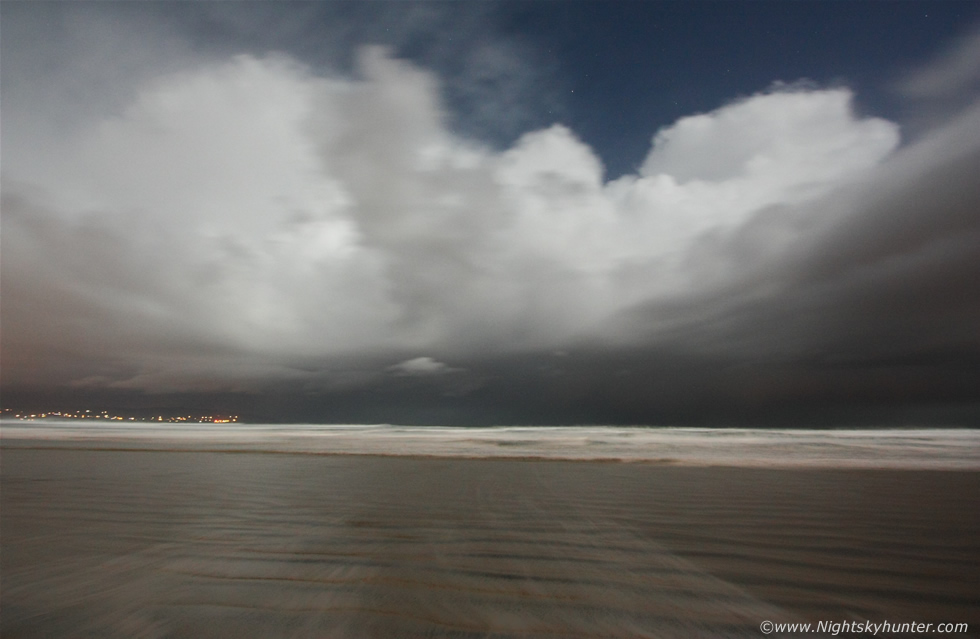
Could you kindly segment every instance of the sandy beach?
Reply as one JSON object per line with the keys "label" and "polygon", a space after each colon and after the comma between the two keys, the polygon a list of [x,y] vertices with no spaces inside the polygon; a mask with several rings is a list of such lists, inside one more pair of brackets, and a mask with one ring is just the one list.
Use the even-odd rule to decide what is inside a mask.
{"label": "sandy beach", "polygon": [[761,621],[970,622],[969,637],[980,629],[980,473],[973,471],[806,468],[789,469],[688,466],[651,463],[193,451],[52,449],[49,442],[5,441],[2,453],[2,634],[5,638],[62,637],[759,637]]}

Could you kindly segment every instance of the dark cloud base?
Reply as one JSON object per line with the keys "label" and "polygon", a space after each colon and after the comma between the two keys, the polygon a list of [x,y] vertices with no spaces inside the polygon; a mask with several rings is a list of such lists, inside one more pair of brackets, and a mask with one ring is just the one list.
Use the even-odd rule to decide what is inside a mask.
{"label": "dark cloud base", "polygon": [[248,392],[148,394],[134,391],[51,389],[11,389],[3,391],[2,402],[5,408],[34,411],[93,409],[140,416],[198,413],[239,415],[243,421],[257,423],[381,423],[461,426],[594,424],[769,427],[980,426],[980,352],[935,353],[905,360],[821,361],[750,363],[643,349],[631,352],[550,354],[470,363],[464,372],[438,377],[389,377],[350,390],[322,392],[281,388]]}

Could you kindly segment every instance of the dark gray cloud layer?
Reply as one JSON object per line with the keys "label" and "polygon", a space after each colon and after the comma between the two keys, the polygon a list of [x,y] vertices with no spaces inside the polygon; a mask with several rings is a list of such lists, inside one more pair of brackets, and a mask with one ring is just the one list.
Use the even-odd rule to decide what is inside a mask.
{"label": "dark gray cloud layer", "polygon": [[[263,419],[417,422],[834,423],[909,422],[976,423],[980,416],[980,105],[960,103],[975,75],[954,52],[909,76],[906,90],[956,96],[945,116],[913,143],[902,147],[895,123],[856,114],[850,89],[782,84],[661,128],[638,172],[607,183],[599,157],[566,126],[537,127],[501,149],[479,142],[452,123],[459,110],[487,108],[492,124],[469,112],[471,126],[528,128],[533,119],[520,114],[542,65],[515,41],[475,37],[486,15],[457,5],[403,5],[376,25],[358,5],[333,5],[356,16],[275,14],[265,4],[236,9],[207,4],[194,19],[137,11],[5,9],[3,95],[2,380],[5,399],[20,402],[113,402],[131,407],[210,406]],[[361,48],[346,68],[342,57],[372,29],[385,29],[388,44],[463,65],[444,78],[378,47]],[[332,66],[302,58],[310,22],[323,22]],[[228,43],[286,39],[297,41],[290,54],[233,52]],[[60,55],[29,39],[39,29],[61,29],[69,36]],[[442,40],[446,20],[471,37],[465,45]],[[122,25],[141,25],[140,45]]]}

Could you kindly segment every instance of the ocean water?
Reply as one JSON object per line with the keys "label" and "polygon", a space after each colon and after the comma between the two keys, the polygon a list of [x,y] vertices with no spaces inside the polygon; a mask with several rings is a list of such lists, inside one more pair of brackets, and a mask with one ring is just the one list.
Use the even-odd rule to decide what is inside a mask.
{"label": "ocean water", "polygon": [[360,454],[490,458],[529,458],[626,461],[708,466],[945,469],[980,470],[980,429],[862,429],[858,430],[768,429],[731,429],[593,426],[544,427],[530,426],[478,428],[377,425],[169,424],[55,420],[30,422],[8,420],[0,424],[0,437],[9,441],[26,440],[112,446],[192,448],[321,454]]}
{"label": "ocean water", "polygon": [[515,637],[759,637],[761,622],[968,622],[970,631],[955,636],[980,636],[980,480],[974,431],[706,431],[695,429],[564,428],[444,429],[373,426],[164,426],[5,422],[0,433],[0,637],[166,638],[297,637],[308,638]]}

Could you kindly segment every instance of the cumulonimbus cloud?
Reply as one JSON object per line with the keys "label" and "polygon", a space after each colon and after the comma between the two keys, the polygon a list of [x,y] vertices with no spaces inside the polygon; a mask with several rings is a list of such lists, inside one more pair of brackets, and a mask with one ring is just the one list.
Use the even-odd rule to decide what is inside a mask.
{"label": "cumulonimbus cloud", "polygon": [[600,158],[563,125],[530,132],[501,153],[453,135],[445,126],[436,77],[374,48],[363,51],[360,79],[320,77],[287,56],[241,56],[159,76],[143,84],[123,111],[90,119],[60,139],[44,134],[35,148],[4,154],[3,374],[7,383],[71,382],[153,390],[191,388],[204,376],[230,384],[303,375],[289,364],[392,355],[388,365],[425,352],[450,363],[488,353],[554,349],[579,338],[619,338],[624,314],[664,301],[739,285],[759,260],[731,261],[732,246],[762,219],[784,216],[753,236],[759,254],[777,255],[811,228],[803,217],[827,210],[820,203],[884,175],[881,166],[899,145],[898,127],[888,121],[855,114],[849,89],[778,87],[679,121],[657,133],[639,173],[605,183]]}

